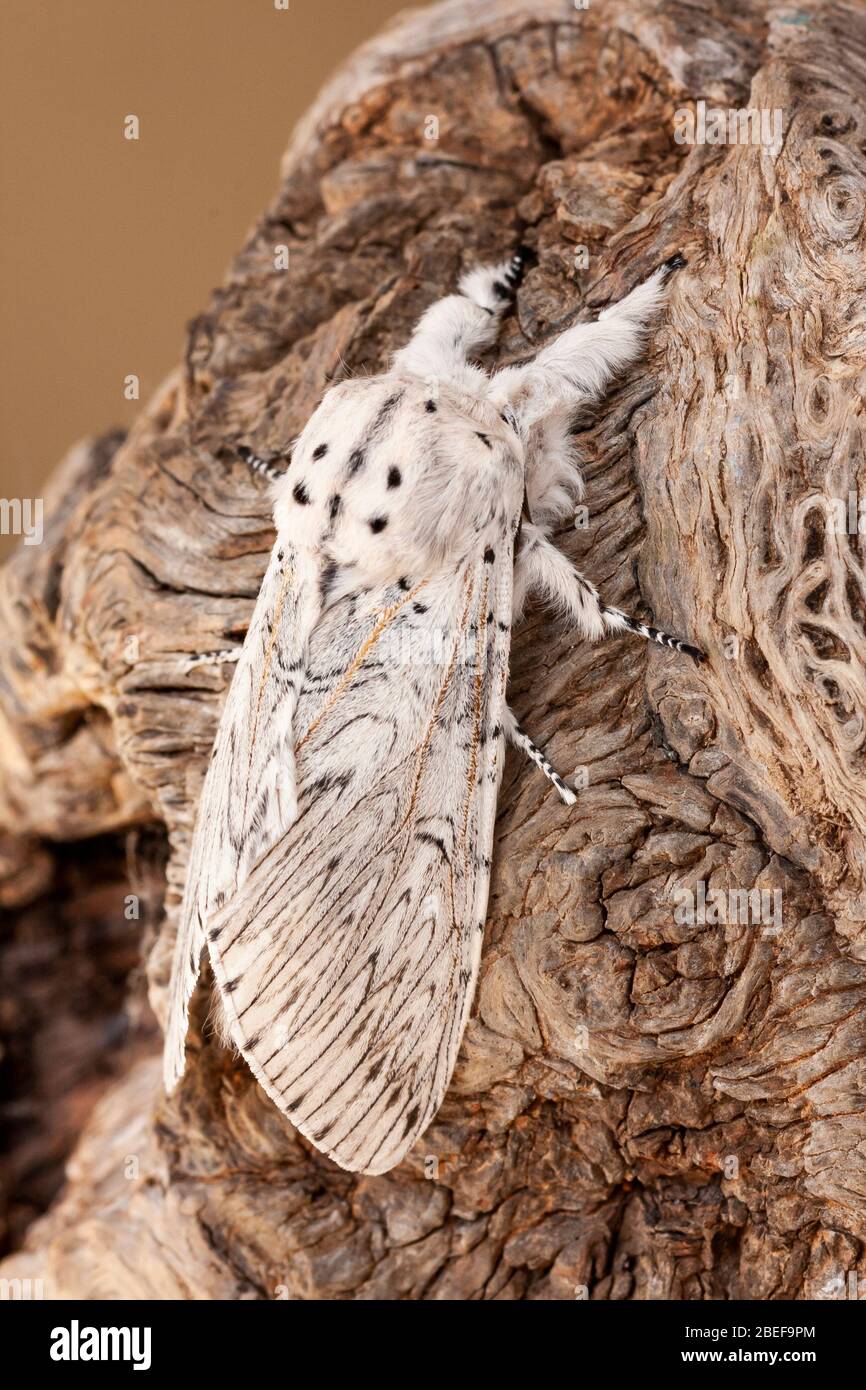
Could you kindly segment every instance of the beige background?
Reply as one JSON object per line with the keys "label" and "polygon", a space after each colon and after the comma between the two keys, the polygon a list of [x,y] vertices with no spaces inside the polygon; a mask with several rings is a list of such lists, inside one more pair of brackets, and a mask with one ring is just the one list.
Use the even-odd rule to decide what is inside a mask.
{"label": "beige background", "polygon": [[[0,497],[34,497],[55,462],[76,438],[130,422],[139,406],[123,398],[123,377],[139,374],[142,403],[182,355],[185,323],[202,309],[249,226],[276,188],[279,160],[292,127],[336,64],[405,5],[395,0],[290,0],[289,11],[277,11],[271,0],[2,0],[0,8],[0,302],[4,327],[0,368]],[[141,119],[141,139],[136,143],[123,138],[123,118],[132,112]],[[0,537],[0,556],[14,543]]]}

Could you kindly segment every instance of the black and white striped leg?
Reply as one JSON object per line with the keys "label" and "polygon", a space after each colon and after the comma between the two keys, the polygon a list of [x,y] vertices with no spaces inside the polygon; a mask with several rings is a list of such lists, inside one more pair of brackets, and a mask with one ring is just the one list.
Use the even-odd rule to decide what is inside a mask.
{"label": "black and white striped leg", "polygon": [[575,805],[578,796],[564,781],[551,765],[545,755],[523,730],[510,710],[507,710],[503,726],[507,736],[513,744],[527,755],[553,784],[561,800],[567,805]]}
{"label": "black and white striped leg", "polygon": [[645,624],[616,608],[602,603],[600,609],[603,620],[608,631],[613,632],[627,631],[690,656],[699,664],[706,660],[706,655],[702,650],[650,625]]}
{"label": "black and white striped leg", "polygon": [[513,255],[502,270],[501,274],[494,282],[493,287],[497,297],[505,301],[510,300],[516,293],[525,274],[527,262],[527,254],[525,249],[521,247]]}
{"label": "black and white striped leg", "polygon": [[200,666],[209,665],[219,665],[236,663],[239,659],[242,651],[242,647],[209,652],[190,658],[184,662],[183,671],[188,673]]}
{"label": "black and white striped leg", "polygon": [[240,458],[250,467],[253,472],[265,477],[270,482],[278,482],[284,475],[285,470],[274,467],[272,463],[260,457],[245,445],[239,445],[236,450]]}

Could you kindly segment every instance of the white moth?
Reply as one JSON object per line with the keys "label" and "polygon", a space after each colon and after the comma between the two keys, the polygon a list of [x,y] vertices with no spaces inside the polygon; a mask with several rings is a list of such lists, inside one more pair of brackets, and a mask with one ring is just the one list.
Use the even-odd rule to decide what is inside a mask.
{"label": "white moth", "polygon": [[[165,1055],[165,1082],[171,1091],[183,1073],[188,1004],[207,947],[230,1036],[270,1098],[301,1132],[345,1169],[378,1175],[396,1166],[429,1124],[448,1087],[473,996],[485,923],[495,811],[507,737],[541,766],[567,804],[576,797],[518,726],[506,703],[511,628],[530,590],[553,602],[591,639],[626,629],[700,658],[699,651],[608,606],[548,538],[583,489],[568,435],[573,412],[637,357],[678,255],[593,322],[570,327],[528,362],[488,375],[467,358],[492,344],[523,265],[518,255],[502,265],[468,272],[455,293],[431,305],[385,375],[342,383],[329,390],[296,443],[290,466],[275,484],[275,544],[243,649],[195,660],[238,659],[201,797],[176,947]],[[252,467],[273,471],[245,450]]]}

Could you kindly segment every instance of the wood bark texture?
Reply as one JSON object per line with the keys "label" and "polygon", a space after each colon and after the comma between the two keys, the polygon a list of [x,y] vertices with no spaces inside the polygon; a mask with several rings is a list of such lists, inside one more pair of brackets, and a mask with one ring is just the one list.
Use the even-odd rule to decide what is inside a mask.
{"label": "wood bark texture", "polygon": [[[460,269],[527,244],[537,256],[506,324],[497,361],[527,354],[576,317],[592,315],[678,249],[688,258],[645,359],[576,430],[587,482],[586,525],[557,539],[607,599],[705,647],[704,668],[633,639],[588,646],[539,609],[517,631],[510,688],[517,715],[559,768],[586,783],[573,810],[563,807],[531,765],[509,754],[503,786],[480,986],[453,1085],[436,1122],[400,1169],[374,1180],[344,1174],[297,1135],[207,1027],[208,991],[199,992],[184,1085],[166,1101],[153,1058],[135,1061],[99,1103],[71,1163],[66,1192],[1,1272],[43,1276],[49,1297],[351,1299],[766,1299],[843,1297],[857,1272],[866,1291],[866,881],[866,538],[836,526],[838,502],[861,488],[866,377],[866,12],[859,3],[637,0],[454,0],[405,15],[339,72],[290,141],[277,195],[189,336],[185,362],[129,434],[79,446],[60,468],[46,502],[46,539],[7,564],[0,594],[0,814],[18,843],[74,840],[156,823],[167,835],[166,916],[147,944],[150,1000],[160,1015],[195,806],[231,668],[183,669],[184,657],[240,640],[273,542],[266,489],[232,453],[240,442],[267,456],[285,451],[331,380],[381,369],[426,305],[451,288]],[[674,113],[696,103],[782,112],[782,146],[676,143]],[[676,892],[703,882],[711,890],[765,890],[780,922],[678,921]],[[27,862],[10,851],[13,890]],[[289,247],[289,271],[274,270],[279,246]]]}

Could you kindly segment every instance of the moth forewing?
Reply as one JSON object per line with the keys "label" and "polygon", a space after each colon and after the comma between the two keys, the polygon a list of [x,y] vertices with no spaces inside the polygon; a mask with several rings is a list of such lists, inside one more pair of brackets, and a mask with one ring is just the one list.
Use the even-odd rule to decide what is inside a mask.
{"label": "moth forewing", "polygon": [[[346,1169],[384,1173],[401,1159],[431,1120],[447,1088],[475,989],[487,897],[495,807],[503,755],[501,730],[510,630],[511,548],[510,517],[498,539],[458,570],[425,583],[422,599],[387,588],[359,627],[357,610],[346,599],[322,616],[309,645],[308,676],[297,708],[299,815],[277,847],[251,872],[244,887],[212,920],[207,942],[233,1038],[267,1093],[302,1132]],[[423,659],[441,648],[441,659]]]}
{"label": "moth forewing", "polygon": [[165,1056],[165,1081],[171,1091],[184,1071],[184,1045],[189,1001],[198,976],[207,923],[211,915],[241,887],[249,871],[277,841],[296,813],[292,718],[302,675],[304,650],[317,609],[318,568],[313,558],[278,539],[273,549],[221,717],[198,808],[174,952]]}

